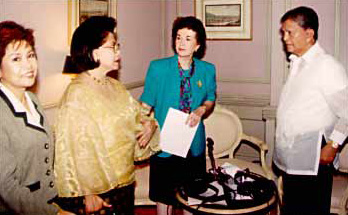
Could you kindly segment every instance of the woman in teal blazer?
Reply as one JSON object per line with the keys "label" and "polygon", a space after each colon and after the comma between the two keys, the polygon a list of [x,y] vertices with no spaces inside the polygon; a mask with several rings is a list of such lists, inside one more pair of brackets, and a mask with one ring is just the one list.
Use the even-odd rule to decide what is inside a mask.
{"label": "woman in teal blazer", "polygon": [[175,196],[174,189],[188,180],[199,177],[206,172],[205,157],[205,132],[204,125],[202,120],[208,117],[212,112],[215,104],[216,96],[216,88],[215,67],[213,64],[200,60],[204,56],[206,48],[206,34],[202,22],[194,17],[180,17],[174,21],[172,32],[172,45],[175,55],[171,57],[155,60],[151,62],[147,72],[145,83],[144,91],[140,99],[144,106],[153,111],[161,129],[162,129],[169,107],[189,113],[188,124],[191,126],[199,125],[187,157],[183,158],[164,152],[152,157],[150,163],[150,199],[157,202],[157,210],[158,214],[167,213],[166,205],[173,205],[175,202]]}

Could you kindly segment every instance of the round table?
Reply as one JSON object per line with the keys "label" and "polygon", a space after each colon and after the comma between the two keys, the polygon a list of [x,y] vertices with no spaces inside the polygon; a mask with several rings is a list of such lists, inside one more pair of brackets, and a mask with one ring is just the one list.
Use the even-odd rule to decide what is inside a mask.
{"label": "round table", "polygon": [[[210,204],[189,205],[187,200],[188,196],[183,188],[179,188],[176,194],[176,198],[181,206],[186,210],[194,214],[212,214],[225,215],[230,214],[228,215],[247,214],[257,214],[257,215],[269,213],[272,209],[276,208],[277,204],[277,196],[276,191],[269,199],[265,199],[262,203],[255,205],[249,204],[248,206],[241,208],[242,207],[236,208],[230,208],[226,205],[216,204],[208,203]],[[238,204],[238,200],[236,200],[236,204]],[[245,200],[240,200],[243,201]]]}

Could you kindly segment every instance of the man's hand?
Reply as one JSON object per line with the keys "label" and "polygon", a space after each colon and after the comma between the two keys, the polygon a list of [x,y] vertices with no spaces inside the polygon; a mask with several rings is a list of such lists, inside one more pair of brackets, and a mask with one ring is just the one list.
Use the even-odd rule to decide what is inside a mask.
{"label": "man's hand", "polygon": [[329,164],[333,162],[335,158],[336,154],[338,150],[337,148],[333,148],[332,145],[332,141],[328,141],[326,145],[321,149],[320,162],[320,164]]}

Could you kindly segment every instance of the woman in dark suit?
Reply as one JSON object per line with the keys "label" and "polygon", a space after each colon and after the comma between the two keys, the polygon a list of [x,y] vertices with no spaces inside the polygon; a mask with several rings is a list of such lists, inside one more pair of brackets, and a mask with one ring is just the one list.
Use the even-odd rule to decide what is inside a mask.
{"label": "woman in dark suit", "polygon": [[215,103],[216,93],[215,67],[213,64],[200,60],[204,56],[206,48],[206,34],[202,22],[194,17],[180,17],[175,20],[172,30],[172,47],[175,55],[171,57],[152,61],[149,67],[146,78],[144,91],[140,99],[144,106],[154,111],[155,117],[162,128],[166,116],[169,108],[177,109],[190,114],[187,123],[191,126],[199,125],[190,149],[187,158],[183,158],[164,152],[152,157],[150,164],[150,199],[157,202],[157,214],[167,214],[168,209],[171,210],[171,206],[166,207],[175,203],[175,195],[174,191],[175,187],[193,178],[199,177],[206,171],[205,156],[205,132],[204,125],[202,120],[208,117],[212,113]]}
{"label": "woman in dark suit", "polygon": [[37,58],[34,43],[33,31],[11,21],[0,22],[0,139],[0,214],[24,214],[28,215],[39,214],[51,215],[56,214],[72,214],[61,210],[56,206],[52,204],[54,198],[57,194],[55,187],[53,173],[53,157],[54,149],[51,132],[47,121],[43,113],[43,110],[36,96],[26,89],[34,85],[37,75],[38,69]]}

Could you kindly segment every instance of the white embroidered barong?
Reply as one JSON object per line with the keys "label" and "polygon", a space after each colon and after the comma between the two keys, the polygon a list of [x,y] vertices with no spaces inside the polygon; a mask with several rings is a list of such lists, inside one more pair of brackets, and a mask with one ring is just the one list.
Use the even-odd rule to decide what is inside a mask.
{"label": "white embroidered barong", "polygon": [[348,81],[347,74],[342,65],[331,56],[326,53],[317,42],[304,55],[299,58],[292,54],[292,67],[287,81],[282,92],[277,112],[277,122],[276,141],[274,155],[274,163],[281,169],[289,174],[308,175],[316,175],[318,170],[320,157],[322,135],[327,140],[333,140],[341,145],[348,134]]}

